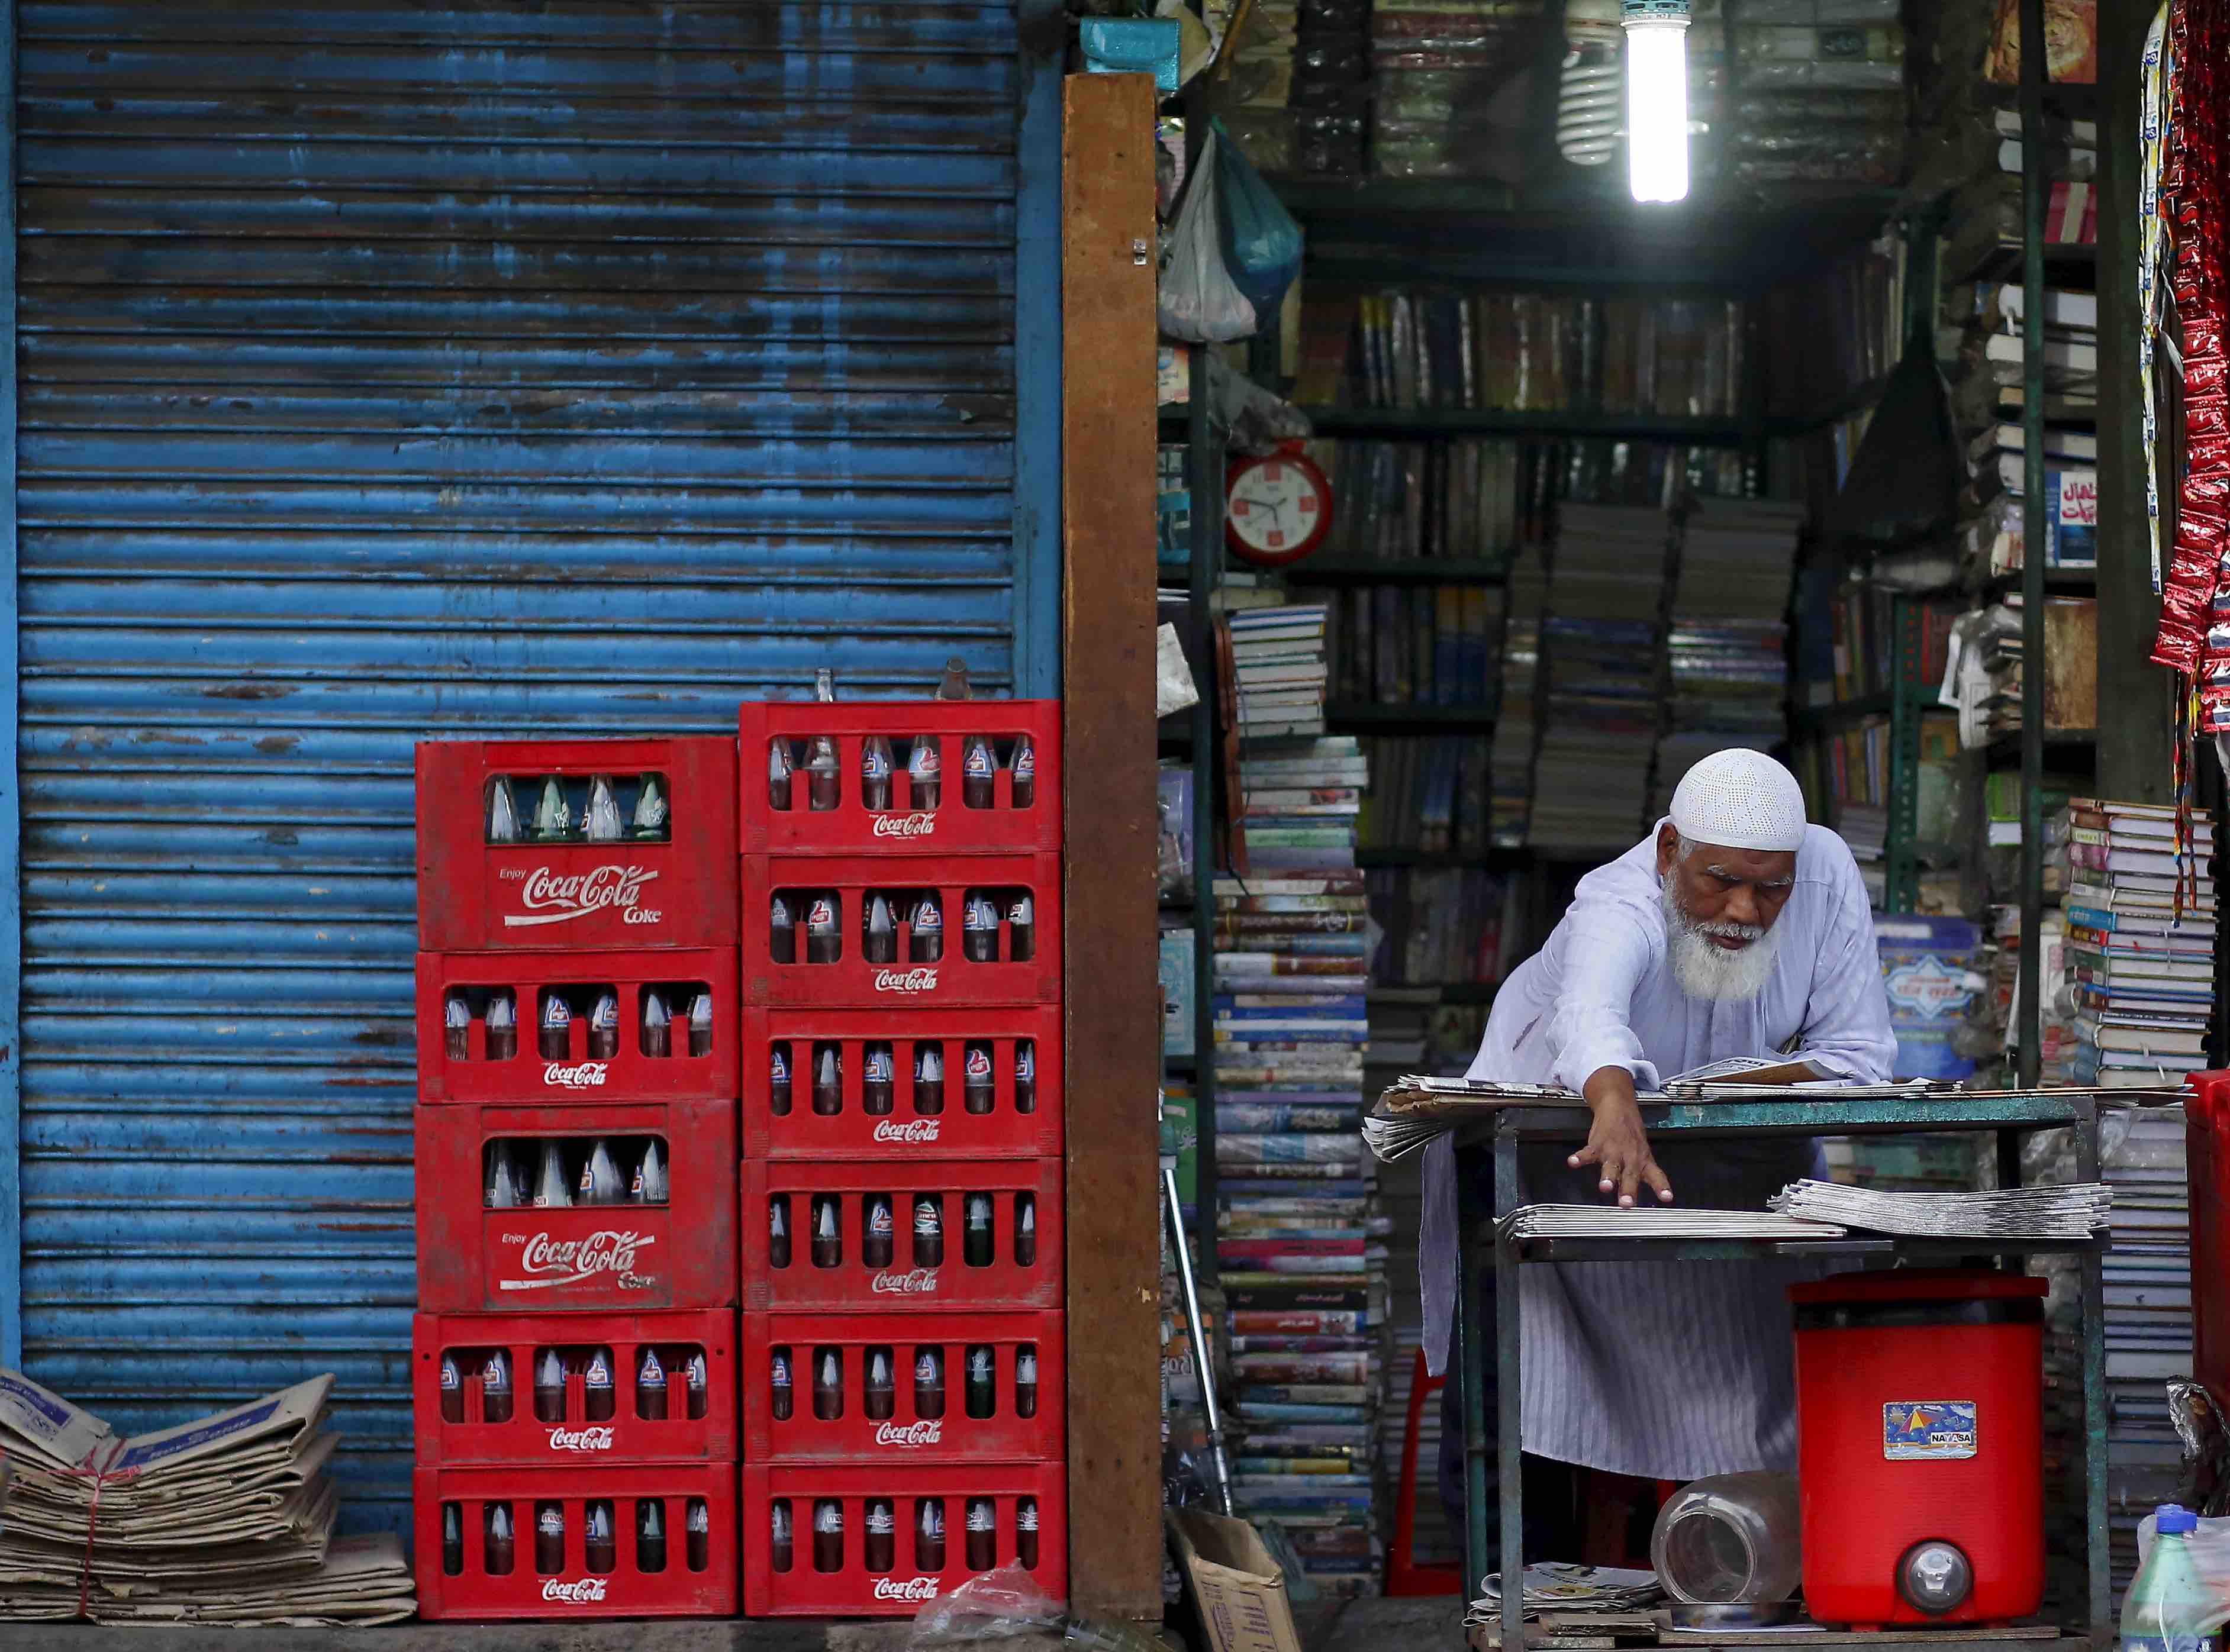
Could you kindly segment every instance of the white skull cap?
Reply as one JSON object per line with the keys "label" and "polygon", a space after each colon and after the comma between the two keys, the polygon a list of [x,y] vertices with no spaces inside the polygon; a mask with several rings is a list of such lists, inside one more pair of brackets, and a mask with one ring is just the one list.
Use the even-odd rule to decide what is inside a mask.
{"label": "white skull cap", "polygon": [[1762,852],[1795,852],[1801,846],[1806,828],[1805,803],[1799,782],[1783,765],[1763,753],[1738,747],[1717,752],[1691,768],[1679,783],[1670,805],[1670,818],[1681,836],[1691,843]]}

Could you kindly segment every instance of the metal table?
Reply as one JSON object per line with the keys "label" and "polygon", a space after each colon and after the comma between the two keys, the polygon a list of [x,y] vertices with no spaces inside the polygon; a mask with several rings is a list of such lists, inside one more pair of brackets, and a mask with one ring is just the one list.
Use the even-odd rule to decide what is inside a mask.
{"label": "metal table", "polygon": [[[1702,1263],[1818,1257],[1844,1259],[1892,1258],[1938,1264],[1981,1255],[2074,1254],[2082,1257],[2082,1371],[2090,1644],[2102,1652],[2117,1638],[2109,1572],[2102,1267],[2104,1240],[2033,1242],[1866,1237],[1801,1241],[1559,1239],[1495,1243],[1484,1173],[1491,1157],[1495,1209],[1519,1205],[1518,1149],[1521,1142],[1558,1142],[1576,1147],[1587,1138],[1591,1116],[1585,1107],[1507,1107],[1486,1122],[1463,1127],[1456,1139],[1460,1235],[1456,1334],[1461,1358],[1461,1401],[1466,1436],[1466,1571],[1473,1585],[1488,1572],[1485,1399],[1480,1378],[1487,1355],[1486,1328],[1478,1310],[1481,1238],[1493,1244],[1500,1541],[1505,1566],[1522,1565],[1523,1497],[1520,1463],[1520,1265],[1544,1262],[1681,1260]],[[2099,1173],[2096,1092],[2085,1090],[1994,1094],[1955,1093],[1918,1098],[1644,1103],[1642,1116],[1653,1139],[1988,1131],[1996,1134],[2001,1186],[2018,1185],[2021,1135],[2066,1126],[2075,1128],[2079,1178],[2095,1181]],[[1523,1588],[1503,1592],[1501,1646],[1524,1648]],[[1886,1631],[1869,1640],[1875,1645],[1901,1638]]]}

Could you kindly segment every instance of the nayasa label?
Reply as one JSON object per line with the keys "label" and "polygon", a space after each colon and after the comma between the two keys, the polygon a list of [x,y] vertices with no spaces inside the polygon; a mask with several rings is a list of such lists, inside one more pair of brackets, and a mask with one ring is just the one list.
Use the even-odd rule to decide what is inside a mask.
{"label": "nayasa label", "polygon": [[1977,1409],[1975,1401],[1944,1401],[1890,1402],[1883,1406],[1883,1449],[1885,1460],[1972,1459],[1977,1453]]}

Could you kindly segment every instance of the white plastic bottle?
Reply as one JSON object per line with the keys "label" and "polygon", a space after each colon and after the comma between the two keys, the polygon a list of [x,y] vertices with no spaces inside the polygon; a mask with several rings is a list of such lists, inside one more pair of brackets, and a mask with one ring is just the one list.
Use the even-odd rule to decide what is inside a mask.
{"label": "white plastic bottle", "polygon": [[2125,1595],[2120,1624],[2121,1652],[2220,1652],[2220,1623],[2226,1607],[2206,1586],[2192,1552],[2192,1536],[2198,1524],[2194,1513],[2178,1505],[2168,1504],[2156,1509],[2154,1543]]}

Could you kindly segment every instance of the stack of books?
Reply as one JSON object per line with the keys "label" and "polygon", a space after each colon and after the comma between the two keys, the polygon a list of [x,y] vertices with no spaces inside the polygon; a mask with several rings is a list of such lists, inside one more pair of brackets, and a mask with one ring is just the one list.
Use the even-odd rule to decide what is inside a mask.
{"label": "stack of books", "polygon": [[1786,742],[1788,680],[1786,612],[1802,509],[1775,501],[1704,500],[1684,523],[1668,644],[1672,685],[1671,723],[1658,743],[1652,817],[1664,815],[1680,779],[1701,758],[1731,746],[1769,751]]}
{"label": "stack of books", "polygon": [[1562,513],[1544,633],[1545,705],[1528,840],[1535,847],[1593,852],[1629,847],[1640,834],[1649,799],[1648,777],[1658,732],[1668,523],[1664,511],[1651,508],[1567,505]]}
{"label": "stack of books", "polygon": [[[1251,742],[1243,750],[1240,775],[1239,813],[1251,869],[1275,878],[1287,872],[1331,871],[1359,877],[1354,871],[1357,820],[1371,770],[1355,736],[1333,736],[1312,740]],[[1292,911],[1294,908],[1223,909],[1218,910]]]}
{"label": "stack of books", "polygon": [[[1317,816],[1313,833],[1345,836],[1344,847],[1312,842],[1304,861],[1262,849],[1249,822],[1250,877],[1215,882],[1215,1151],[1219,1281],[1232,1315],[1233,1410],[1243,1437],[1237,1451],[1234,1495],[1240,1514],[1282,1525],[1312,1582],[1351,1594],[1375,1587],[1382,1552],[1376,1498],[1376,1432],[1383,1359],[1385,1229],[1360,1139],[1370,939],[1363,876],[1354,865],[1352,816]],[[1241,754],[1241,785],[1248,794],[1361,791],[1368,771],[1353,739],[1247,744]]]}
{"label": "stack of books", "polygon": [[1321,734],[1324,729],[1327,674],[1324,649],[1325,610],[1320,603],[1248,607],[1228,614],[1236,672],[1236,700],[1241,736],[1247,739]]}
{"label": "stack of books", "polygon": [[1527,545],[1515,555],[1508,582],[1509,614],[1502,653],[1502,683],[1491,751],[1491,817],[1492,842],[1498,846],[1523,846],[1527,840],[1537,740],[1535,699],[1539,672],[1541,624],[1547,600],[1548,577],[1544,555],[1539,545]]}
{"label": "stack of books", "polygon": [[2213,1002],[2215,896],[2210,871],[2213,820],[2204,810],[2193,813],[2197,853],[2179,846],[2175,811],[2165,807],[2075,798],[2066,812],[2070,883],[2062,906],[2067,922],[2066,970],[2078,1046],[2072,1068],[2075,1083],[2123,1087],[2175,1087],[2183,1074],[2208,1066],[2204,1049]]}

